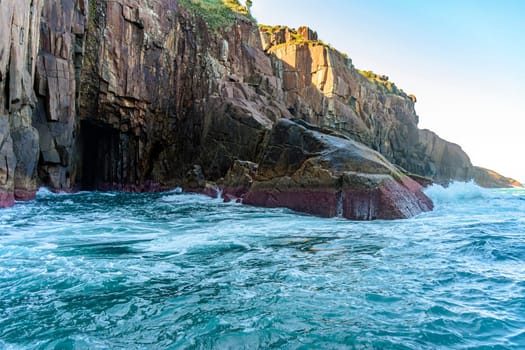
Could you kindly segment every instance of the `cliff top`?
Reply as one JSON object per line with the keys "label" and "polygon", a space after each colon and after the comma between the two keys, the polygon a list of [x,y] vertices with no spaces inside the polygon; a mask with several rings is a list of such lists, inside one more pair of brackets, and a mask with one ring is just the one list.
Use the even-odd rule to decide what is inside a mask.
{"label": "cliff top", "polygon": [[[271,48],[276,48],[287,45],[321,45],[343,57],[348,63],[347,65],[353,68],[352,62],[347,54],[336,49],[318,38],[318,34],[310,28],[306,26],[302,26],[297,29],[281,25],[272,26],[270,25],[258,24],[259,30],[269,36],[271,46],[264,49],[267,51]],[[402,96],[411,98],[413,102],[417,102],[415,96],[406,94],[403,90],[398,88],[392,81],[390,81],[388,76],[375,73],[369,70],[363,70],[355,69],[359,74],[375,85],[384,93],[388,93],[397,94]]]}
{"label": "cliff top", "polygon": [[234,24],[236,19],[240,17],[255,22],[255,21],[251,15],[248,7],[244,6],[237,0],[179,0],[180,4],[194,13],[202,17],[206,22],[210,28],[216,30],[220,28],[230,27]]}
{"label": "cliff top", "polygon": [[[237,0],[179,0],[180,4],[192,12],[204,19],[210,28],[214,30],[231,27],[237,19],[247,19],[255,23],[256,21],[251,15],[249,7],[243,5]],[[329,44],[319,39],[317,33],[307,26],[302,26],[297,29],[282,25],[278,25],[274,26],[270,25],[258,24],[259,30],[277,39],[272,41],[272,47],[277,47],[283,45],[298,45],[302,44],[313,45],[321,45],[332,51],[337,53],[347,60],[349,66],[352,66],[352,62],[347,54],[336,49]],[[357,69],[355,70],[385,93],[389,93],[398,94],[407,97],[406,93],[389,80],[388,76],[377,74],[369,70],[361,70]],[[417,99],[412,95],[408,95],[415,103]]]}

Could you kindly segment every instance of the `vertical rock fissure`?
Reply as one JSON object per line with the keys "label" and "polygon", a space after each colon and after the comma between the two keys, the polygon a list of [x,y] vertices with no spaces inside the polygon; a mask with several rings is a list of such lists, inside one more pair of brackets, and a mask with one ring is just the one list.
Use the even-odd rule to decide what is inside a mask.
{"label": "vertical rock fissure", "polygon": [[337,217],[342,218],[343,216],[343,194],[341,189],[337,192],[336,197],[337,195]]}

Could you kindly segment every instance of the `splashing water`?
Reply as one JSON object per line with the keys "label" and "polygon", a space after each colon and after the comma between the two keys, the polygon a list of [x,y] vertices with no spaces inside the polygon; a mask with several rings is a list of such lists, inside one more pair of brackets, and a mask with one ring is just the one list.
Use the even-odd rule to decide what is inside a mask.
{"label": "splashing water", "polygon": [[0,211],[0,349],[193,349],[320,348],[427,349],[476,348],[525,349],[525,192],[521,190],[484,190],[472,184],[453,184],[445,189],[434,185],[425,191],[436,203],[435,210],[412,219],[396,221],[352,222],[340,219],[321,219],[281,209],[265,209],[225,203],[202,196],[178,193],[136,194],[87,192],[56,195],[42,189],[35,200]]}
{"label": "splashing water", "polygon": [[435,203],[440,203],[461,202],[480,199],[490,199],[496,197],[496,193],[492,190],[479,187],[473,182],[463,183],[465,182],[453,182],[446,188],[439,185],[432,185],[425,190],[425,193],[432,198]]}

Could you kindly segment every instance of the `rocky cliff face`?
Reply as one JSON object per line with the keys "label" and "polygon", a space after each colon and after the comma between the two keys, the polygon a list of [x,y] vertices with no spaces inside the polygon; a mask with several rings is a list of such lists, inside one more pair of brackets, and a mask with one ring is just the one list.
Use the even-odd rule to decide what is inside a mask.
{"label": "rocky cliff face", "polygon": [[[182,185],[198,190],[206,179],[215,181],[225,176],[230,168],[241,160],[259,163],[266,159],[277,120],[284,118],[307,122],[321,133],[333,133],[360,142],[382,154],[389,161],[410,172],[442,181],[483,177],[460,148],[441,139],[431,132],[418,130],[413,97],[401,91],[385,77],[357,70],[348,58],[319,41],[315,33],[304,26],[297,31],[282,27],[258,27],[247,17],[226,10],[220,1],[212,2],[219,12],[200,6],[198,2],[183,0],[120,0],[116,1],[60,0],[3,0],[0,4],[1,23],[10,23],[10,29],[0,34],[0,205],[12,205],[14,198],[30,199],[40,184],[55,190],[89,189],[156,190]],[[247,174],[240,168],[246,179],[258,178],[253,167]]]}
{"label": "rocky cliff face", "polygon": [[430,131],[417,129],[418,119],[414,107],[416,99],[413,95],[408,95],[390,82],[388,77],[356,69],[349,58],[318,40],[316,33],[306,27],[301,27],[296,31],[286,27],[273,27],[261,26],[262,47],[271,55],[276,74],[282,79],[286,105],[295,117],[323,127],[338,131],[363,143],[384,155],[387,159],[410,172],[431,178],[439,182],[447,182],[451,180],[466,180],[472,177],[473,167],[467,155],[456,145],[443,140]]}
{"label": "rocky cliff face", "polygon": [[71,189],[74,173],[74,142],[77,120],[76,96],[82,64],[83,38],[85,32],[86,4],[84,0],[63,0],[51,1],[35,0],[11,1],[7,0],[0,3],[0,14],[2,22],[10,24],[10,29],[1,33],[0,40],[0,135],[1,142],[0,179],[2,205],[11,205],[14,198],[23,200],[33,198],[40,182],[55,189]]}
{"label": "rocky cliff face", "polygon": [[40,48],[38,56],[35,85],[35,91],[38,98],[38,104],[33,116],[33,124],[40,136],[39,179],[44,185],[56,190],[71,190],[75,182],[79,158],[77,154],[76,142],[79,124],[79,107],[77,101],[80,90],[84,48],[89,12],[87,0],[57,0],[44,2],[40,27]]}
{"label": "rocky cliff face", "polygon": [[0,34],[0,207],[12,205],[15,195],[22,199],[30,199],[36,188],[36,165],[38,157],[39,134],[32,125],[32,116],[37,103],[33,88],[36,66],[39,41],[39,33],[38,29],[43,1],[36,0],[16,1],[5,0],[0,3],[0,21],[5,28]]}
{"label": "rocky cliff face", "polygon": [[480,167],[474,167],[473,177],[476,183],[477,183],[481,186],[489,188],[502,188],[509,187],[509,185],[516,187],[523,187],[523,184],[514,179],[504,176],[492,170]]}
{"label": "rocky cliff face", "polygon": [[225,32],[209,29],[203,18],[178,5],[176,1],[150,1],[146,4],[131,0],[123,0],[116,2],[101,2],[96,4],[97,22],[92,23],[89,42],[87,61],[91,62],[84,72],[85,85],[81,95],[81,144],[84,156],[81,178],[82,185],[89,188],[152,189],[180,184],[195,164],[201,164],[207,177],[213,179],[224,175],[235,158],[255,159],[260,152],[265,134],[275,120],[283,115],[275,101],[280,95],[280,81],[273,76],[270,59],[260,49],[259,34],[256,26],[246,19],[238,17]]}

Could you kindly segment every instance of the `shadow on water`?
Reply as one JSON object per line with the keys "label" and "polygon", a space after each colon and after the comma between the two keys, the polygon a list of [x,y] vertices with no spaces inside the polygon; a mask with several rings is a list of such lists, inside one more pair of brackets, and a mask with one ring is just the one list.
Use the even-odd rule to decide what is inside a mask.
{"label": "shadow on water", "polygon": [[63,245],[54,251],[63,256],[75,256],[110,257],[119,258],[123,255],[141,255],[145,252],[134,247],[133,245],[152,241],[152,239],[144,239],[140,240],[116,241],[100,243],[87,243],[68,245]]}

